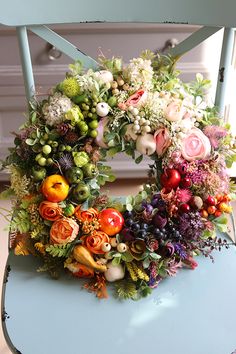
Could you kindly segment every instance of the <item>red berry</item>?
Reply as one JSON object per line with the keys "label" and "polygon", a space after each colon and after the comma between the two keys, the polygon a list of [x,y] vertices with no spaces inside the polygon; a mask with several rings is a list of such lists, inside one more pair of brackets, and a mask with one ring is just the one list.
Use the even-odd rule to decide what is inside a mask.
{"label": "red berry", "polygon": [[216,217],[217,217],[221,216],[222,212],[220,210],[216,210],[215,214],[213,215]]}
{"label": "red berry", "polygon": [[208,196],[206,200],[205,201],[208,205],[213,206],[215,206],[217,202],[215,197],[211,196]]}
{"label": "red berry", "polygon": [[180,209],[181,213],[186,213],[190,211],[191,209],[189,205],[185,203],[183,204],[181,204]]}
{"label": "red berry", "polygon": [[182,179],[181,182],[181,187],[183,188],[187,188],[191,187],[192,183],[191,179],[188,177],[186,177]]}

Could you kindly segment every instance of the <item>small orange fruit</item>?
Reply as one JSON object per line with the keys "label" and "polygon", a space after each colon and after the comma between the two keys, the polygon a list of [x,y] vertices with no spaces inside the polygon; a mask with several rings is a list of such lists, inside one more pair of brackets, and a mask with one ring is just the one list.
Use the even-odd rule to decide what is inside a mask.
{"label": "small orange fruit", "polygon": [[221,216],[222,212],[220,210],[216,210],[215,214],[213,215],[216,217],[217,217]]}
{"label": "small orange fruit", "polygon": [[208,212],[206,210],[202,210],[200,213],[202,217],[207,219],[208,217]]}
{"label": "small orange fruit", "polygon": [[64,200],[67,198],[69,191],[69,185],[67,181],[63,176],[57,174],[53,174],[55,175],[48,176],[43,182],[41,190],[43,194],[49,202],[50,201],[56,203]]}
{"label": "small orange fruit", "polygon": [[218,205],[218,209],[222,212],[226,212],[227,209],[228,211],[228,207],[229,207],[226,203],[222,202]]}
{"label": "small orange fruit", "polygon": [[215,213],[216,211],[216,207],[214,206],[209,206],[207,209],[208,214],[212,214],[211,215]]}

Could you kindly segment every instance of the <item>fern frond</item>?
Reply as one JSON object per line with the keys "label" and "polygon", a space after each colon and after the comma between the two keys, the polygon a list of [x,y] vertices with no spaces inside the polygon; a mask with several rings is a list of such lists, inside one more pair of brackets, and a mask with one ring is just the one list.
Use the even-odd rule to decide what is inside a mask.
{"label": "fern frond", "polygon": [[18,231],[21,233],[27,233],[30,229],[31,226],[30,217],[27,211],[25,210],[19,209],[21,210],[17,211],[16,215],[13,216],[10,226],[10,230],[14,232],[14,231]]}
{"label": "fern frond", "polygon": [[46,248],[46,252],[50,254],[53,257],[67,257],[71,251],[72,247],[72,245],[70,244],[66,244],[64,245],[48,245]]}

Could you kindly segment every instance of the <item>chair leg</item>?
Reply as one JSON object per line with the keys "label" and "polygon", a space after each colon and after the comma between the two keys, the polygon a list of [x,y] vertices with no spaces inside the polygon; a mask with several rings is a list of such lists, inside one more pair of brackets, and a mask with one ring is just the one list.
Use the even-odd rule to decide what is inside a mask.
{"label": "chair leg", "polygon": [[26,27],[24,26],[19,26],[21,27],[17,27],[17,33],[19,45],[20,54],[22,66],[23,75],[24,79],[25,89],[26,94],[27,102],[33,97],[35,93],[35,89],[33,73],[31,58],[28,40],[27,31]]}
{"label": "chair leg", "polygon": [[226,105],[227,91],[228,86],[229,88],[230,75],[232,68],[232,59],[234,44],[235,36],[235,30],[230,28],[224,28],[224,35],[221,54],[219,69],[218,78],[217,88],[215,102],[216,106],[220,109],[218,110],[224,119]]}

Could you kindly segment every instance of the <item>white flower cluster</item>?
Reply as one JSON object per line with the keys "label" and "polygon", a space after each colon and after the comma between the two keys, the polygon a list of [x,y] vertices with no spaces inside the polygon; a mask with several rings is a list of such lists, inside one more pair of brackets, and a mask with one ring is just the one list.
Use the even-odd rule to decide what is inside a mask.
{"label": "white flower cluster", "polygon": [[91,92],[98,92],[100,88],[99,81],[100,81],[99,79],[93,71],[94,70],[88,70],[87,73],[86,73],[82,75],[77,75],[76,78],[80,87],[81,91],[84,92],[88,91]]}
{"label": "white flower cluster", "polygon": [[137,90],[141,87],[146,90],[151,90],[153,86],[152,80],[153,78],[153,69],[150,60],[146,60],[141,58],[135,58],[130,61],[130,64],[126,67],[125,72],[126,72],[131,85],[135,90]]}
{"label": "white flower cluster", "polygon": [[48,102],[44,105],[42,110],[45,117],[46,123],[51,126],[56,125],[60,123],[64,120],[64,114],[72,108],[72,104],[70,99],[66,96],[61,94],[61,93],[56,92],[54,95],[49,98],[49,102]]}

